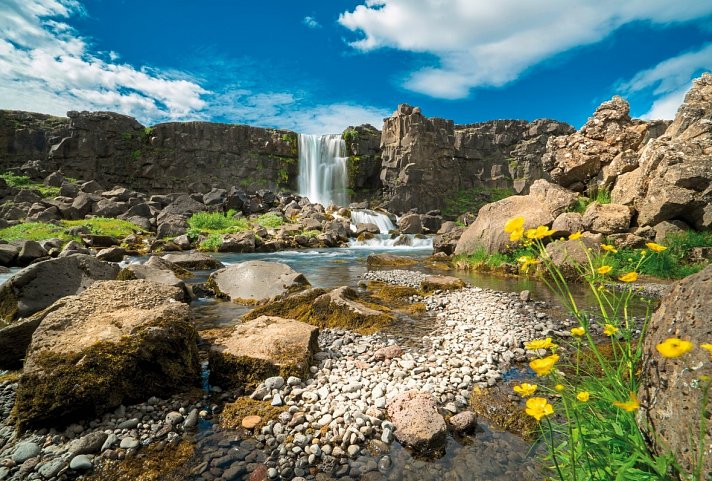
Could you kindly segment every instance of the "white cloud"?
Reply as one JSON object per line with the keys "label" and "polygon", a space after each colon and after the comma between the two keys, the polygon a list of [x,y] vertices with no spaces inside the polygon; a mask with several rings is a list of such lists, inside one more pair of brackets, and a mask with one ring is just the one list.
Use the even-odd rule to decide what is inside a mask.
{"label": "white cloud", "polygon": [[307,27],[313,29],[320,28],[321,24],[314,17],[310,16],[306,16],[305,18],[304,16],[303,22]]}
{"label": "white cloud", "polygon": [[414,71],[404,82],[405,88],[435,97],[455,99],[466,97],[471,88],[485,86],[502,86],[516,79],[528,69],[555,55],[579,46],[597,42],[621,26],[636,21],[663,24],[688,21],[712,14],[712,3],[695,0],[600,0],[596,1],[586,0],[499,0],[495,2],[488,0],[366,0],[364,4],[340,15],[339,22],[348,29],[362,34],[362,38],[351,43],[353,47],[365,52],[383,47],[435,55],[439,60],[439,64]]}
{"label": "white cloud", "polygon": [[3,33],[0,43],[0,105],[4,108],[41,111],[61,115],[68,109],[115,110],[134,116],[144,121],[182,118],[207,106],[203,97],[209,92],[195,82],[177,78],[147,67],[137,68],[127,64],[116,63],[119,55],[112,51],[104,55],[91,51],[86,41],[62,19],[82,13],[81,6],[75,0],[10,0],[0,4],[0,29]]}
{"label": "white cloud", "polygon": [[625,94],[644,92],[649,92],[654,100],[650,110],[640,117],[644,119],[673,119],[692,83],[692,78],[699,76],[702,72],[712,70],[712,43],[708,43],[697,50],[684,53],[665,60],[650,68],[637,73],[620,87]]}
{"label": "white cloud", "polygon": [[[203,71],[204,76],[198,77],[176,70],[136,67],[119,61],[121,53],[114,51],[104,53],[92,51],[90,43],[66,23],[65,19],[84,12],[77,0],[5,0],[0,5],[0,108],[24,110],[63,115],[69,110],[111,110],[130,115],[147,124],[168,120],[210,120],[217,118],[232,122],[318,133],[341,132],[346,126],[370,122],[380,127],[384,112],[371,106],[357,106],[343,102],[315,105],[307,94],[299,95],[289,92],[257,91],[253,88],[244,87],[234,79],[248,68],[235,68],[229,71],[230,61],[216,71],[215,67],[224,59],[210,57],[211,68]],[[213,90],[204,85],[215,85]]]}

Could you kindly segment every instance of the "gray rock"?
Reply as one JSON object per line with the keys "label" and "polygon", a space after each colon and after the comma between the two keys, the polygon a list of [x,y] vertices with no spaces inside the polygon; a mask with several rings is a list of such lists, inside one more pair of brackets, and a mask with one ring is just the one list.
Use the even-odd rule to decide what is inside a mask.
{"label": "gray rock", "polygon": [[102,447],[107,439],[108,435],[105,433],[100,431],[96,431],[70,442],[66,450],[73,455],[86,454],[92,454],[99,453],[102,449]]}
{"label": "gray rock", "polygon": [[66,463],[63,459],[57,458],[49,461],[43,464],[37,469],[38,473],[46,479],[51,479],[58,475],[61,470],[65,467]]}
{"label": "gray rock", "polygon": [[140,421],[136,418],[132,418],[132,419],[127,420],[120,423],[117,427],[119,429],[135,429],[138,425]]}
{"label": "gray rock", "polygon": [[74,470],[83,471],[91,469],[93,466],[91,458],[85,454],[81,454],[76,456],[72,458],[69,465],[70,469]]}
{"label": "gray rock", "polygon": [[140,443],[139,440],[136,439],[132,437],[126,437],[121,440],[120,444],[120,448],[125,449],[130,449],[138,447]]}
{"label": "gray rock", "polygon": [[197,409],[192,409],[189,413],[184,422],[183,425],[184,430],[191,430],[196,428],[198,424],[199,418]]}
{"label": "gray rock", "polygon": [[37,444],[33,442],[20,442],[16,447],[11,457],[16,464],[20,464],[29,459],[40,455],[41,451],[41,447]]}
{"label": "gray rock", "polygon": [[249,261],[230,266],[215,272],[210,275],[208,283],[218,295],[229,298],[234,301],[253,302],[263,302],[281,295],[296,292],[308,288],[310,284],[304,276],[285,264],[277,262],[255,261]]}

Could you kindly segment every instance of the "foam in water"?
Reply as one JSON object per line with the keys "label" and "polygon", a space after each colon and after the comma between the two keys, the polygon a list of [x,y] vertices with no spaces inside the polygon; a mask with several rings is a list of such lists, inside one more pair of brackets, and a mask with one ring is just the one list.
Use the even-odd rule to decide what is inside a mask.
{"label": "foam in water", "polygon": [[348,205],[348,197],[346,191],[348,174],[345,142],[340,134],[318,135],[299,134],[298,142],[299,162],[299,172],[298,179],[299,195],[308,197],[312,203],[319,203],[325,206],[332,204],[343,206]]}
{"label": "foam in water", "polygon": [[370,223],[378,226],[380,233],[369,239],[361,241],[352,238],[349,243],[349,247],[354,248],[383,249],[432,249],[432,238],[419,238],[412,234],[404,234],[392,239],[388,232],[396,228],[394,224],[386,214],[375,211],[363,209],[365,210],[351,210],[351,217],[352,226],[361,223]]}

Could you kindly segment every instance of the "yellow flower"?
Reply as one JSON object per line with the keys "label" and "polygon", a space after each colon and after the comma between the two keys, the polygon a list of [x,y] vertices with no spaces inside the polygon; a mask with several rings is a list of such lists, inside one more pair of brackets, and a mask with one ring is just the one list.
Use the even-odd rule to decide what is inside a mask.
{"label": "yellow flower", "polygon": [[527,343],[525,343],[525,348],[528,350],[548,349],[553,347],[557,347],[557,344],[553,343],[551,338],[534,340]]}
{"label": "yellow flower", "polygon": [[571,329],[571,334],[578,337],[581,337],[585,335],[585,329],[582,327],[576,327]]}
{"label": "yellow flower", "polygon": [[569,240],[578,240],[582,235],[581,231],[573,233],[569,236]]}
{"label": "yellow flower", "polygon": [[527,400],[525,413],[533,417],[539,422],[543,417],[550,415],[554,413],[553,406],[548,403],[547,399],[539,397],[534,397]]}
{"label": "yellow flower", "polygon": [[614,402],[613,404],[614,406],[624,410],[630,412],[637,410],[640,406],[638,399],[635,393],[630,392],[628,401],[624,402]]}
{"label": "yellow flower", "polygon": [[565,386],[561,384],[556,384],[554,388],[555,390],[560,392],[564,390],[565,388]]}
{"label": "yellow flower", "polygon": [[618,330],[619,329],[610,324],[605,324],[604,329],[603,331],[605,335],[610,336],[614,335]]}
{"label": "yellow flower", "polygon": [[701,348],[706,350],[710,353],[711,359],[712,357],[712,343],[704,343],[700,345]]}
{"label": "yellow flower", "polygon": [[544,376],[550,373],[555,364],[559,360],[559,356],[555,354],[543,358],[532,360],[529,364],[532,370],[536,372],[537,376]]}
{"label": "yellow flower", "polygon": [[669,338],[664,341],[656,345],[656,348],[663,357],[670,358],[676,358],[681,356],[692,350],[694,348],[694,344],[688,341],[675,338]]}
{"label": "yellow flower", "polygon": [[605,265],[598,268],[597,271],[599,274],[604,275],[608,273],[612,270],[612,267],[608,265]]}
{"label": "yellow flower", "polygon": [[576,397],[579,401],[583,402],[587,402],[590,398],[590,393],[587,391],[582,391],[578,393]]}
{"label": "yellow flower", "polygon": [[638,274],[635,272],[630,272],[628,273],[623,275],[618,278],[621,281],[627,283],[635,282],[638,278]]}
{"label": "yellow flower", "polygon": [[651,251],[658,253],[665,251],[667,247],[661,245],[653,242],[646,243],[646,245]]}
{"label": "yellow flower", "polygon": [[523,237],[524,233],[523,227],[522,229],[518,229],[510,233],[510,241],[513,242],[519,241]]}
{"label": "yellow flower", "polygon": [[644,249],[643,248],[640,252],[641,257],[644,257],[647,253],[648,252]]}
{"label": "yellow flower", "polygon": [[541,239],[550,236],[556,232],[543,225],[541,225],[534,229],[528,229],[526,232],[526,237],[530,239]]}
{"label": "yellow flower", "polygon": [[537,385],[528,383],[523,383],[520,385],[514,386],[513,389],[516,393],[520,394],[523,398],[529,397],[535,393],[537,389]]}
{"label": "yellow flower", "polygon": [[519,216],[508,220],[505,225],[504,230],[507,233],[512,233],[519,230],[522,230],[525,221],[524,217]]}
{"label": "yellow flower", "polygon": [[619,252],[613,246],[605,244],[602,244],[601,247],[602,249],[615,254],[615,253]]}

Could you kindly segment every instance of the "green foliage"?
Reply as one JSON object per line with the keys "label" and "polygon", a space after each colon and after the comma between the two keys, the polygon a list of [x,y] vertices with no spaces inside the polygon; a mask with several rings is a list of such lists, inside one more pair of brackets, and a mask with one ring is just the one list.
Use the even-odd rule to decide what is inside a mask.
{"label": "green foliage", "polygon": [[152,134],[154,130],[153,127],[145,127],[143,132],[142,133],[142,138],[144,141],[148,139]]}
{"label": "green foliage", "polygon": [[284,223],[284,219],[279,215],[271,212],[262,215],[257,218],[256,223],[261,226],[267,228],[276,228],[282,226]]}
{"label": "green foliage", "polygon": [[[675,279],[686,277],[703,269],[710,262],[696,262],[690,260],[690,251],[696,247],[712,247],[712,232],[704,232],[686,231],[682,233],[670,234],[663,243],[668,249],[653,256],[641,266],[640,273],[660,278]],[[640,257],[640,250],[622,249],[616,253],[609,256],[610,264],[616,272],[623,273],[631,271],[635,266]]]}
{"label": "green foliage", "polygon": [[344,131],[342,135],[343,140],[349,145],[358,140],[359,135],[357,130],[352,128]]}
{"label": "green foliage", "polygon": [[570,212],[574,212],[582,214],[584,213],[588,206],[594,202],[598,202],[600,204],[611,204],[611,196],[610,191],[603,189],[598,189],[598,188],[591,191],[589,197],[583,196],[579,196],[576,200],[575,204],[569,209]]}
{"label": "green foliage", "polygon": [[122,140],[126,141],[130,141],[132,138],[133,137],[131,132],[123,132],[121,135]]}
{"label": "green foliage", "polygon": [[488,203],[498,201],[516,194],[511,188],[476,188],[461,190],[449,195],[444,200],[444,207],[442,210],[444,217],[455,218],[467,212],[475,213],[483,206]]}
{"label": "green foliage", "polygon": [[137,150],[139,149],[132,151],[131,154],[130,154],[133,159],[139,159],[142,155],[142,154],[141,150]]}
{"label": "green foliage", "polygon": [[224,214],[219,212],[199,212],[192,215],[188,221],[189,229],[188,235],[194,237],[202,233],[209,234],[221,234],[238,232],[246,229],[250,226],[244,218],[234,218],[235,212],[233,209]]}
{"label": "green foliage", "polygon": [[60,188],[48,186],[38,182],[33,182],[28,176],[18,175],[8,172],[0,174],[0,177],[10,186],[18,189],[31,190],[36,192],[43,197],[55,197],[59,194]]}
{"label": "green foliage", "polygon": [[0,230],[0,238],[7,241],[20,240],[27,240],[40,241],[54,238],[67,239],[64,229],[60,226],[52,224],[36,222],[29,222],[1,229]]}
{"label": "green foliage", "polygon": [[305,236],[308,238],[314,238],[321,234],[321,232],[317,230],[309,230],[304,232],[301,234]]}
{"label": "green foliage", "polygon": [[28,222],[5,228],[0,230],[0,238],[8,241],[17,240],[29,240],[40,241],[54,238],[58,238],[64,241],[79,240],[79,236],[73,236],[68,233],[69,229],[80,226],[86,226],[92,234],[111,236],[121,239],[136,232],[143,231],[140,227],[128,221],[108,218],[97,217],[82,220],[64,221],[58,224],[35,222]]}
{"label": "green foliage", "polygon": [[222,235],[218,234],[211,234],[203,241],[202,241],[198,247],[199,250],[204,251],[217,252],[223,244]]}

